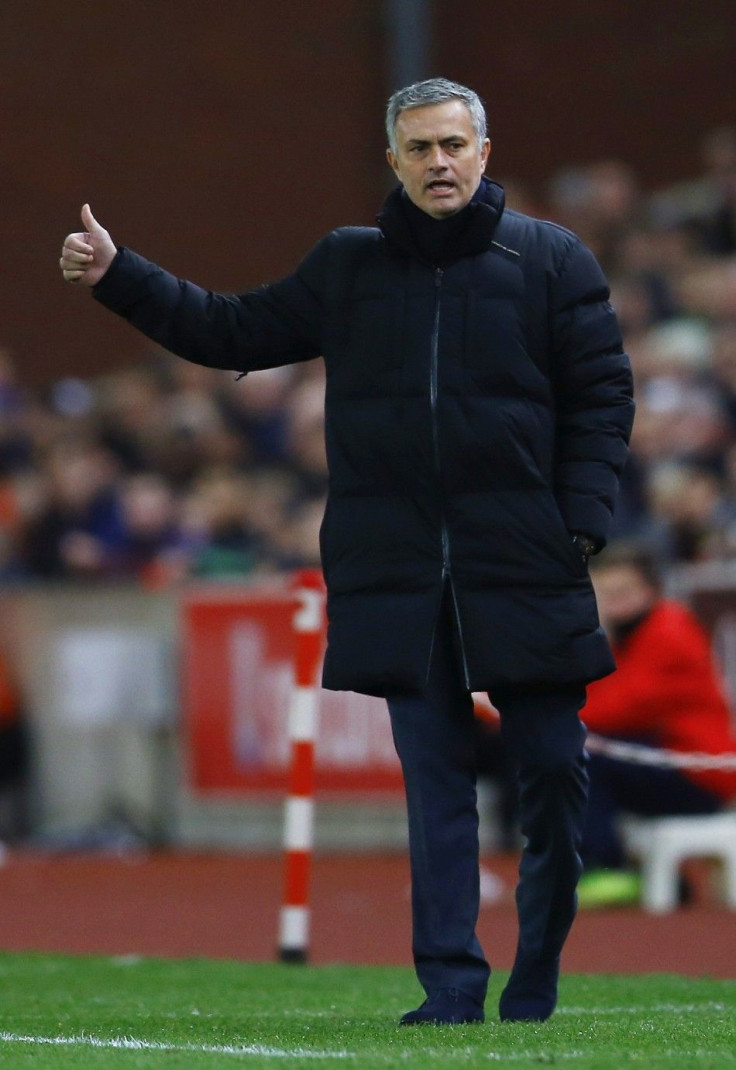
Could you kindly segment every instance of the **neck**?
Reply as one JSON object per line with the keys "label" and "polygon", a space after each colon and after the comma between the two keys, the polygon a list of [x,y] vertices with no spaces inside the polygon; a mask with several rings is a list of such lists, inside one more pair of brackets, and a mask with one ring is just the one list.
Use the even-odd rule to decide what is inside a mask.
{"label": "neck", "polygon": [[412,202],[404,190],[401,197],[401,206],[408,223],[414,241],[421,255],[430,262],[440,265],[452,253],[457,240],[464,230],[469,221],[473,199],[461,209],[451,215],[437,218],[430,215]]}
{"label": "neck", "polygon": [[392,245],[405,254],[437,267],[445,267],[465,257],[479,254],[487,250],[490,246],[496,226],[504,210],[504,197],[502,188],[483,177],[468,205],[452,216],[436,219],[418,207],[410,200],[403,187],[397,187],[389,196],[378,219],[379,226]]}

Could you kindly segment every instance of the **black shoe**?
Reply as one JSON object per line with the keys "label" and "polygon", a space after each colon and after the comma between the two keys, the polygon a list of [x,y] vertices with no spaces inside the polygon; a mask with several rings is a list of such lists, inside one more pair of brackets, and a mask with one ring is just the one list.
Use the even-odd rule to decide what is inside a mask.
{"label": "black shoe", "polygon": [[444,1025],[454,1025],[485,1022],[483,1006],[464,993],[454,988],[437,990],[427,997],[420,1007],[403,1015],[399,1025],[419,1025],[423,1024]]}
{"label": "black shoe", "polygon": [[554,1011],[557,1000],[557,986],[559,974],[559,957],[548,962],[529,964],[516,963],[508,982],[500,997],[499,1012],[501,1021],[546,1021]]}

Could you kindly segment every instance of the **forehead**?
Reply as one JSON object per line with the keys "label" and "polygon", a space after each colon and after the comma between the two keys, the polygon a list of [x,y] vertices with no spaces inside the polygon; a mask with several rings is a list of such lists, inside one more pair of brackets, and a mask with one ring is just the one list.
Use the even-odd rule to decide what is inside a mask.
{"label": "forehead", "polygon": [[453,134],[458,134],[468,137],[475,137],[475,130],[468,107],[462,100],[456,99],[436,104],[432,104],[405,110],[399,113],[396,123],[397,136],[402,140],[441,140]]}
{"label": "forehead", "polygon": [[594,570],[594,579],[596,586],[605,587],[606,591],[627,592],[644,587],[648,588],[649,584],[638,568],[633,565],[621,563],[615,564],[603,565]]}

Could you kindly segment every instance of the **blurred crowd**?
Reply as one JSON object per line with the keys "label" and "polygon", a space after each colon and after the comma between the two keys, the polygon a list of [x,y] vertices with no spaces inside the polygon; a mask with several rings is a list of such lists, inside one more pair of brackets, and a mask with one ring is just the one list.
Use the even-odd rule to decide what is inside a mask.
{"label": "blurred crowd", "polygon": [[322,408],[324,386],[321,362],[259,373],[237,382],[235,374],[201,368],[157,350],[146,362],[93,380],[60,379],[43,397],[25,390],[7,353],[0,360],[0,573],[5,580],[135,578],[149,586],[162,586],[189,577],[263,577],[318,563],[318,535],[326,487]]}
{"label": "blurred crowd", "polygon": [[629,460],[624,475],[611,536],[637,539],[663,565],[736,555],[736,127],[712,130],[701,145],[703,172],[697,179],[645,196],[631,168],[616,160],[556,174],[548,190],[548,217],[575,230],[597,255],[611,283],[612,301],[618,315],[634,371],[637,408]]}
{"label": "blurred crowd", "polygon": [[[238,381],[234,374],[203,369],[156,350],[144,363],[90,380],[61,378],[42,392],[30,391],[23,382],[18,356],[0,349],[0,580],[131,579],[156,587],[193,577],[260,579],[318,563],[318,536],[327,482],[322,413],[324,381],[321,361],[260,373]],[[556,173],[544,190],[530,190],[512,181],[505,182],[510,206],[568,225],[594,250],[608,276],[636,378],[637,416],[613,534],[638,539],[664,564],[736,556],[736,127],[712,131],[702,144],[702,174],[688,183],[645,194],[632,168],[615,159]]]}

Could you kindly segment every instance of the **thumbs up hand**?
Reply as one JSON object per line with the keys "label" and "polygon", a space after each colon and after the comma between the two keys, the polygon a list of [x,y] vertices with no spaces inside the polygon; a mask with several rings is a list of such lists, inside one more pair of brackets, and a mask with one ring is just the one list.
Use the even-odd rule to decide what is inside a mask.
{"label": "thumbs up hand", "polygon": [[60,263],[64,281],[78,283],[91,287],[98,283],[109,267],[117,252],[116,247],[109,234],[95,219],[88,204],[84,204],[81,211],[81,219],[86,231],[71,233],[65,237]]}

